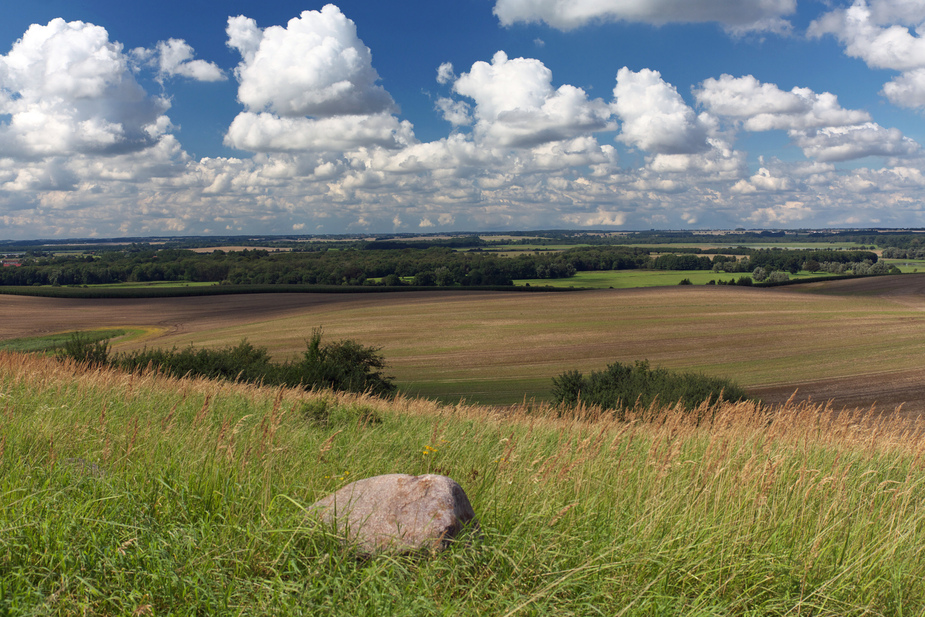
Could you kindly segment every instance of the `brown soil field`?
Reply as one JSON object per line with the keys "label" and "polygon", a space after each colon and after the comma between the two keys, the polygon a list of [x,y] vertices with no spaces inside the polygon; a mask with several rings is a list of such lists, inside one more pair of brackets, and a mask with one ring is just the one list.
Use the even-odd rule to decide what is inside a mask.
{"label": "brown soil field", "polygon": [[925,347],[925,275],[906,275],[765,289],[726,287],[678,287],[561,293],[443,292],[364,294],[278,294],[136,300],[82,300],[0,296],[0,340],[74,330],[108,327],[144,328],[148,336],[114,346],[116,352],[147,346],[226,346],[246,339],[284,359],[302,352],[313,327],[324,327],[326,340],[349,338],[381,348],[399,385],[412,394],[504,404],[548,392],[553,377],[568,369],[599,370],[611,362],[647,359],[654,365],[731,378],[768,402],[783,402],[796,392],[797,400],[831,401],[834,407],[872,407],[893,411],[900,403],[905,414],[925,413],[925,372],[921,360]]}

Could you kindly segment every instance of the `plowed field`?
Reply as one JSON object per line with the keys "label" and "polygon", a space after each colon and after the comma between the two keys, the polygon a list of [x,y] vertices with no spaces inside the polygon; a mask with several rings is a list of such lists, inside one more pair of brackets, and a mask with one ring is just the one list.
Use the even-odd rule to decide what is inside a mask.
{"label": "plowed field", "polygon": [[440,292],[372,294],[277,294],[141,300],[70,300],[0,296],[0,340],[82,329],[125,326],[147,330],[147,336],[115,345],[117,351],[147,346],[225,346],[245,338],[284,359],[300,353],[313,327],[323,326],[326,340],[349,338],[381,348],[401,388],[427,396],[504,404],[547,394],[552,376],[573,368],[586,371],[604,368],[608,362],[647,359],[653,364],[732,378],[769,402],[785,400],[797,391],[797,397],[832,402],[835,407],[856,406],[893,410],[901,402],[906,413],[925,412],[925,369],[921,360],[925,351],[925,275],[906,275],[768,289],[699,286],[561,293]]}

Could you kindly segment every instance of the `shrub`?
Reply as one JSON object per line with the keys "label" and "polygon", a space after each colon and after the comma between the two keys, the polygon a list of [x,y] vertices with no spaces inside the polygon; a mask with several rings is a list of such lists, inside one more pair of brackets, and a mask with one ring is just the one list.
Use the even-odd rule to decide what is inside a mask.
{"label": "shrub", "polygon": [[364,346],[350,339],[323,345],[321,341],[322,331],[316,328],[307,344],[307,349],[300,361],[281,364],[273,363],[266,349],[253,346],[245,340],[236,346],[222,349],[195,349],[191,346],[182,350],[148,349],[109,357],[109,347],[106,341],[95,342],[80,333],[76,333],[61,352],[62,356],[94,364],[108,364],[127,371],[153,369],[177,377],[190,376],[314,389],[322,388],[380,395],[392,395],[396,389],[391,377],[384,376],[385,361],[378,348]]}
{"label": "shrub", "polygon": [[771,272],[767,278],[767,281],[771,283],[780,283],[784,282],[789,281],[789,273],[782,271],[775,271]]}
{"label": "shrub", "polygon": [[291,385],[299,384],[308,388],[322,387],[355,392],[367,392],[377,395],[388,395],[393,393],[396,389],[391,377],[384,376],[382,372],[386,365],[379,348],[366,347],[352,340],[344,340],[326,345],[321,344],[322,329],[314,329],[301,361],[283,366],[280,371],[284,374],[283,381]]}
{"label": "shrub", "polygon": [[736,401],[746,398],[744,390],[729,380],[697,374],[673,372],[663,368],[652,369],[647,361],[638,361],[631,365],[617,362],[610,365],[603,371],[593,371],[587,378],[577,371],[569,371],[553,379],[553,397],[557,405],[575,406],[580,403],[617,411],[637,405],[647,407],[657,400],[667,405],[679,403],[686,409],[693,409],[707,401]]}
{"label": "shrub", "polygon": [[63,347],[58,351],[58,356],[63,357],[70,358],[78,362],[85,363],[90,365],[99,366],[108,364],[109,358],[109,347],[108,339],[96,340],[88,334],[81,332],[75,332],[71,336],[65,343]]}
{"label": "shrub", "polygon": [[252,382],[273,382],[272,375],[273,369],[267,350],[254,347],[244,339],[238,346],[222,349],[195,349],[191,346],[182,350],[173,349],[169,350],[152,349],[118,356],[113,360],[112,365],[128,371],[142,370],[151,367],[177,377],[189,375],[214,379],[237,380]]}

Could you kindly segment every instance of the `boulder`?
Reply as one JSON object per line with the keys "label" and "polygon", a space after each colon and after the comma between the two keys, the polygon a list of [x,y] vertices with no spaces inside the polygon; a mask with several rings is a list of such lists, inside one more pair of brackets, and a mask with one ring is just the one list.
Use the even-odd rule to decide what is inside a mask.
{"label": "boulder", "polygon": [[311,505],[311,511],[332,527],[363,554],[372,555],[384,552],[401,553],[441,550],[467,526],[479,527],[472,507],[461,486],[449,477],[431,474],[416,476],[405,474],[389,474],[358,480]]}

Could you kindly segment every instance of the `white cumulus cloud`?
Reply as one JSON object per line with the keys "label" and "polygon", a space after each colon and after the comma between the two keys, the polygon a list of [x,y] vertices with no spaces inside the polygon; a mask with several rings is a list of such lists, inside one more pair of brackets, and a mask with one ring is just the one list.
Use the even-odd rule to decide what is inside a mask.
{"label": "white cumulus cloud", "polygon": [[175,76],[185,77],[198,81],[212,82],[226,80],[227,76],[216,64],[198,59],[194,59],[194,50],[189,44],[182,40],[173,38],[166,41],[159,41],[154,49],[137,48],[131,51],[132,57],[139,62],[153,64],[156,68],[158,81],[162,82],[167,78]]}
{"label": "white cumulus cloud", "polygon": [[882,93],[896,105],[912,108],[925,108],[925,91],[922,87],[922,72],[925,68],[925,39],[919,33],[925,25],[925,5],[921,2],[910,0],[857,0],[849,7],[832,10],[813,22],[808,31],[811,36],[819,37],[827,35],[833,36],[843,44],[847,55],[861,59],[873,68],[901,71],[902,75],[885,85]]}
{"label": "white cumulus cloud", "polygon": [[399,148],[413,141],[413,131],[409,122],[400,122],[393,116],[386,114],[353,116],[349,115],[314,119],[303,117],[281,117],[268,113],[241,112],[233,121],[225,137],[225,144],[236,148],[258,152],[263,151],[286,152],[311,151],[345,152],[364,147]]}
{"label": "white cumulus cloud", "polygon": [[889,129],[871,122],[859,125],[842,127],[830,127],[809,131],[793,131],[790,138],[803,150],[805,155],[823,162],[836,162],[861,158],[869,156],[906,157],[920,153],[921,148],[915,141],[906,137],[897,129]]}
{"label": "white cumulus cloud", "polygon": [[79,154],[116,154],[141,150],[153,146],[171,125],[163,114],[170,106],[165,99],[148,95],[136,81],[121,44],[110,41],[106,29],[92,24],[55,19],[46,25],[32,25],[6,55],[0,57],[0,114],[9,115],[9,122],[0,122],[0,155],[38,158]]}
{"label": "white cumulus cloud", "polygon": [[682,99],[675,87],[664,81],[658,71],[643,69],[637,73],[623,66],[618,72],[614,95],[613,109],[622,122],[622,129],[618,139],[623,142],[650,152],[662,154],[688,154],[707,151],[710,147],[707,141],[709,124],[698,116]]}
{"label": "white cumulus cloud", "polygon": [[343,15],[338,7],[328,4],[319,11],[304,11],[301,16],[290,20],[286,27],[274,26],[261,30],[254,20],[241,16],[228,18],[228,45],[238,50],[244,59],[234,71],[239,83],[238,97],[248,110],[257,113],[265,111],[288,117],[374,114],[394,111],[394,103],[390,95],[378,84],[379,76],[372,66],[371,52],[358,37],[354,22]]}
{"label": "white cumulus cloud", "polygon": [[544,22],[557,29],[570,30],[593,22],[604,21],[623,21],[642,22],[651,24],[717,22],[734,31],[743,32],[751,30],[785,32],[789,30],[789,23],[783,18],[796,11],[796,0],[497,0],[493,11],[502,24],[508,26],[520,22]]}
{"label": "white cumulus cloud", "polygon": [[453,91],[474,100],[475,132],[477,139],[499,146],[520,148],[573,138],[579,135],[611,128],[609,107],[600,99],[589,99],[583,89],[565,84],[556,89],[552,84],[552,73],[540,60],[529,58],[510,59],[502,50],[493,55],[491,63],[480,61],[473,64],[469,72],[462,74],[453,84]]}
{"label": "white cumulus cloud", "polygon": [[742,122],[743,128],[750,131],[806,129],[859,124],[870,120],[870,115],[866,111],[844,109],[839,104],[835,95],[827,92],[818,94],[807,88],[796,87],[789,91],[784,91],[775,85],[761,82],[751,75],[737,78],[724,73],[720,78],[708,78],[694,93],[699,103],[714,115],[723,116]]}
{"label": "white cumulus cloud", "polygon": [[287,23],[286,27],[274,26],[261,30],[253,19],[242,16],[230,17],[226,31],[229,46],[239,51],[243,59],[234,72],[239,82],[238,97],[246,109],[233,120],[223,142],[230,147],[257,152],[325,151],[340,152],[366,147],[398,148],[414,141],[412,126],[391,115],[396,109],[393,99],[383,87],[378,85],[379,77],[372,65],[371,52],[358,37],[355,24],[335,6],[328,4],[319,11],[305,11]]}

